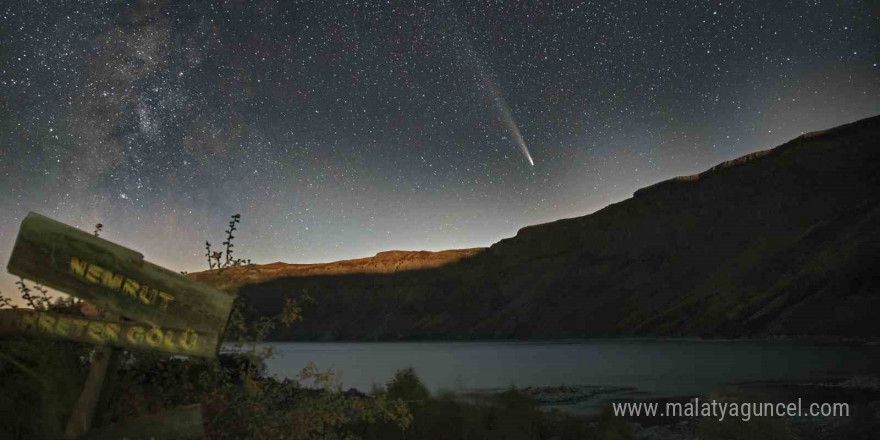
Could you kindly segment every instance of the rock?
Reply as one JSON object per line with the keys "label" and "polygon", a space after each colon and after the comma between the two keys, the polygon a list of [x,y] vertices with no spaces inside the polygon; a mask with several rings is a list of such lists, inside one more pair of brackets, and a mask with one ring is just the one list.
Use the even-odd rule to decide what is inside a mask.
{"label": "rock", "polygon": [[638,433],[635,437],[638,440],[668,440],[675,439],[679,438],[676,433],[667,427],[663,426],[654,426],[649,428],[645,429]]}
{"label": "rock", "polygon": [[190,277],[222,289],[258,282],[267,282],[278,278],[354,274],[392,274],[398,271],[421,270],[438,267],[459,261],[482,252],[486,248],[473,248],[434,252],[424,251],[391,251],[381,252],[372,257],[317,264],[291,264],[279,262],[263,265],[254,264],[227,268],[222,270],[207,271],[188,274]]}
{"label": "rock", "polygon": [[835,386],[846,388],[857,388],[873,390],[877,391],[880,390],[880,377],[862,376],[856,376],[839,383]]}

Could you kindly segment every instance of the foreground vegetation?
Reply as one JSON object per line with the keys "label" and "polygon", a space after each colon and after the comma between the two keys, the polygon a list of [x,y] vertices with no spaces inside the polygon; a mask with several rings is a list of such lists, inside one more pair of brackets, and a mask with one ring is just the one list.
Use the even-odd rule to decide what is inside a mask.
{"label": "foreground vegetation", "polygon": [[[352,390],[344,393],[337,375],[320,371],[312,364],[304,366],[297,377],[279,380],[265,376],[264,360],[273,354],[258,344],[279,326],[289,326],[302,320],[300,302],[310,298],[285,299],[281,314],[254,318],[242,299],[236,300],[224,336],[225,346],[235,348],[215,359],[189,358],[154,352],[115,350],[95,415],[93,429],[186,405],[202,404],[206,439],[406,439],[425,438],[497,439],[594,438],[585,420],[539,411],[535,402],[513,391],[478,402],[461,402],[449,396],[431,397],[412,370],[402,370],[383,388],[377,388],[366,394]],[[69,341],[45,340],[9,334],[0,339],[0,439],[61,439],[87,375],[96,346]],[[30,309],[74,316],[104,314],[93,306],[73,298],[52,299],[44,287],[28,286],[22,279],[18,284],[22,299]],[[226,232],[225,253],[213,252],[206,241],[209,268],[218,272],[249,262],[232,257],[233,237],[240,215],[234,215]],[[0,293],[0,308],[17,308],[13,301]],[[98,236],[103,225],[97,225],[93,235]]]}
{"label": "foreground vegetation", "polygon": [[[202,403],[205,430],[207,439],[469,439],[558,439],[629,438],[627,423],[608,416],[592,427],[586,419],[557,412],[540,411],[536,401],[512,389],[501,394],[465,401],[452,395],[432,396],[411,368],[398,371],[385,388],[377,387],[367,395],[355,390],[344,392],[336,375],[318,370],[313,364],[305,365],[296,378],[279,380],[265,375],[264,360],[273,354],[260,343],[279,326],[289,326],[302,320],[300,302],[311,299],[303,296],[297,300],[287,298],[280,315],[255,317],[241,297],[235,302],[224,337],[226,345],[236,348],[213,359],[188,358],[153,352],[118,350],[97,409],[93,428],[186,405]],[[88,372],[89,361],[96,348],[92,345],[66,341],[42,340],[18,336],[0,337],[0,415],[0,439],[60,439]],[[29,287],[23,280],[18,284],[22,298],[31,309],[80,316],[91,306],[73,298],[52,299],[41,286]],[[209,267],[218,272],[245,262],[231,257],[232,234],[240,216],[232,217],[226,240],[226,259],[206,245]],[[0,308],[16,307],[11,300],[0,294]]]}
{"label": "foreground vegetation", "polygon": [[[594,419],[543,410],[535,399],[514,389],[488,396],[431,395],[412,369],[399,370],[385,387],[377,387],[366,394],[356,390],[343,391],[339,378],[331,372],[320,372],[313,364],[305,365],[296,377],[280,380],[266,376],[264,361],[273,354],[262,342],[281,327],[289,327],[302,321],[302,303],[315,301],[305,295],[295,299],[285,297],[281,313],[271,316],[255,313],[240,296],[236,299],[224,337],[225,346],[235,348],[214,359],[189,358],[152,352],[116,350],[92,426],[96,428],[186,405],[202,404],[206,439],[330,439],[399,440],[418,439],[531,440],[671,438],[733,439],[772,439],[797,437],[787,420],[767,418],[751,424],[730,419],[721,423],[705,418],[696,421],[695,430],[665,434],[644,429],[608,412]],[[45,340],[13,335],[0,337],[0,439],[61,439],[86,377],[96,346],[68,341]],[[22,299],[30,309],[77,316],[104,312],[73,298],[52,299],[43,287],[26,285],[24,279],[18,284]],[[206,242],[206,254],[210,270],[220,272],[250,262],[232,257],[232,240],[240,215],[231,218],[224,253],[212,251]],[[871,438],[874,420],[870,414],[847,433],[849,438]],[[16,308],[12,301],[0,294],[0,308]]]}
{"label": "foreground vegetation", "polygon": [[[275,325],[299,320],[293,300],[284,317],[244,323],[240,301],[233,313],[226,339],[238,349],[212,360],[176,357],[158,353],[121,351],[118,371],[107,384],[95,418],[95,428],[185,405],[202,403],[206,439],[355,439],[374,440],[445,439],[502,440],[632,439],[651,438],[753,439],[799,438],[784,419],[769,419],[751,421],[699,419],[689,433],[644,430],[609,412],[591,419],[556,411],[544,411],[532,397],[513,389],[494,395],[464,397],[451,394],[431,395],[412,369],[401,370],[383,387],[377,387],[366,394],[355,390],[343,391],[337,376],[307,364],[295,378],[279,380],[267,376],[263,362],[272,352],[258,350],[255,342]],[[18,337],[0,338],[0,439],[59,439],[87,375],[93,345]],[[50,301],[38,295],[29,305],[58,313],[80,314],[81,303],[69,299]]]}
{"label": "foreground vegetation", "polygon": [[[402,370],[383,388],[377,388],[366,394],[352,391],[344,392],[335,374],[320,371],[313,365],[306,365],[296,378],[280,380],[266,377],[262,361],[272,352],[260,351],[251,342],[285,319],[291,322],[297,319],[295,307],[290,307],[287,318],[250,323],[241,322],[241,310],[234,310],[227,339],[236,343],[238,350],[211,360],[175,357],[158,353],[121,351],[118,371],[107,384],[95,420],[96,427],[194,403],[203,404],[207,439],[491,439],[602,438],[599,431],[607,427],[591,428],[586,420],[568,415],[540,411],[534,401],[514,390],[476,402],[464,402],[450,395],[432,397],[412,370]],[[65,341],[51,341],[20,337],[0,338],[0,388],[3,392],[0,401],[0,439],[59,439],[88,372],[88,363],[95,346]],[[30,303],[32,307],[57,313],[80,314],[81,302],[68,299],[52,301],[39,299]]]}

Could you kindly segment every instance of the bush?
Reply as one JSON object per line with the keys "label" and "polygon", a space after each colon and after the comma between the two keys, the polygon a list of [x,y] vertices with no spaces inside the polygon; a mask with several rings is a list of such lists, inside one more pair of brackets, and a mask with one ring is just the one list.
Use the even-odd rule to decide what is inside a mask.
{"label": "bush", "polygon": [[[94,427],[155,413],[162,410],[197,403],[203,404],[206,439],[355,439],[352,426],[365,423],[383,423],[401,430],[409,427],[412,419],[404,402],[383,396],[344,395],[335,374],[318,371],[313,365],[307,365],[294,380],[279,381],[264,376],[263,360],[272,353],[259,349],[258,339],[278,323],[296,322],[298,309],[292,301],[280,316],[249,322],[243,321],[242,302],[237,301],[229,325],[235,330],[226,335],[236,340],[236,351],[213,359],[186,358],[154,352],[117,350],[121,357],[118,372],[111,388],[106,383],[104,391],[110,393],[103,412],[96,416]],[[51,341],[13,336],[0,339],[0,439],[55,439],[61,437],[86,377],[90,358],[96,346],[66,341]],[[75,300],[35,302],[37,308],[55,313],[80,313]],[[0,296],[0,304],[10,304]]]}
{"label": "bush", "polygon": [[387,440],[403,439],[434,440],[454,439],[465,440],[545,440],[556,436],[559,440],[596,438],[584,418],[562,413],[541,411],[536,402],[528,396],[512,388],[502,393],[484,396],[458,396],[446,393],[433,398],[411,367],[398,371],[383,389],[374,390],[374,395],[402,401],[407,404],[412,415],[412,423],[408,428],[402,429],[383,423],[359,424],[356,433],[364,439]]}
{"label": "bush", "polygon": [[399,399],[416,405],[425,403],[430,396],[429,392],[417,375],[412,367],[401,370],[398,370],[392,380],[387,384],[386,391],[388,397],[392,399]]}
{"label": "bush", "polygon": [[[110,373],[93,427],[135,418],[184,405],[202,403],[206,439],[282,439],[291,440],[322,439],[543,439],[558,434],[561,439],[581,437],[586,425],[571,417],[542,413],[532,400],[514,390],[476,402],[464,402],[448,395],[434,399],[411,367],[397,372],[385,388],[368,395],[342,392],[339,378],[331,372],[321,372],[312,364],[306,365],[296,378],[281,381],[265,376],[264,360],[273,353],[260,344],[277,325],[290,325],[301,320],[299,302],[288,298],[279,316],[256,316],[239,297],[234,303],[224,339],[236,349],[215,359],[186,358],[156,352],[115,350],[117,374]],[[65,341],[48,341],[17,337],[0,338],[0,439],[60,439],[85,379],[95,346]],[[22,297],[32,309],[80,315],[81,302],[74,300],[52,300],[40,286],[29,288],[22,279],[20,286]],[[234,215],[226,232],[226,262],[221,262],[222,253],[212,251],[206,241],[209,270],[219,270],[247,263],[232,257],[233,234],[241,216]],[[12,302],[0,294],[0,307],[13,307]],[[93,233],[98,236],[103,226],[99,224]]]}

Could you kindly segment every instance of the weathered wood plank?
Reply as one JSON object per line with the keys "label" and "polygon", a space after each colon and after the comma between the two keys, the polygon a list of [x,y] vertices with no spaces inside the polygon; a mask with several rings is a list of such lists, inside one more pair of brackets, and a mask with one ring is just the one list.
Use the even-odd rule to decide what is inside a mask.
{"label": "weathered wood plank", "polygon": [[[88,431],[94,422],[101,397],[107,397],[107,382],[112,382],[116,375],[116,369],[121,351],[102,344],[97,347],[92,358],[88,375],[75,407],[68,421],[64,435],[65,439],[75,439]],[[105,320],[115,320],[119,316],[111,312],[105,312],[99,317]]]}
{"label": "weathered wood plank", "polygon": [[104,427],[91,431],[79,438],[82,440],[192,440],[204,438],[203,418],[201,405],[197,404],[173,409],[156,414],[126,421]]}
{"label": "weathered wood plank", "polygon": [[72,440],[78,438],[84,433],[88,431],[91,426],[95,410],[102,388],[113,350],[110,346],[102,345],[97,348],[94,356],[92,360],[86,382],[71,416],[66,427],[64,438]]}
{"label": "weathered wood plank", "polygon": [[100,395],[96,404],[92,422],[93,426],[102,426],[109,423],[108,419],[111,413],[108,409],[112,396],[118,387],[119,381],[119,373],[124,361],[124,350],[114,348],[110,357]]}
{"label": "weathered wood plank", "polygon": [[57,339],[64,339],[138,350],[152,350],[184,355],[212,358],[216,356],[219,340],[218,335],[199,331],[151,326],[131,321],[104,321],[74,316],[27,310],[18,310],[2,309],[0,313],[0,334],[18,334]]}
{"label": "weathered wood plank", "polygon": [[141,254],[35,213],[30,213],[23,221],[7,268],[10,273],[62,291],[104,307],[131,319],[155,326],[188,329],[222,335],[234,300],[233,295],[194,281],[180,274],[155,265],[144,260]]}

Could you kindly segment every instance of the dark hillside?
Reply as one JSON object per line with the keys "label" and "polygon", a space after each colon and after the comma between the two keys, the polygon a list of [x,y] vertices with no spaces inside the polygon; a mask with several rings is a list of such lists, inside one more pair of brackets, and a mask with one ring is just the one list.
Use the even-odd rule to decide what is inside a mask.
{"label": "dark hillside", "polygon": [[306,310],[306,322],[277,337],[286,339],[517,338],[552,338],[635,335],[766,336],[770,335],[868,337],[880,336],[880,232],[880,116],[824,131],[806,134],[776,148],[728,161],[700,174],[672,179],[637,191],[633,197],[586,216],[527,227],[488,248],[437,253],[385,252],[371,259],[352,260],[365,267],[382,260],[385,270],[304,271],[313,264],[276,266],[275,276],[257,276],[260,267],[231,269],[223,274],[193,274],[198,279],[220,285],[244,284],[242,291],[259,312],[267,313],[279,310],[283,295],[308,293],[317,303]]}

